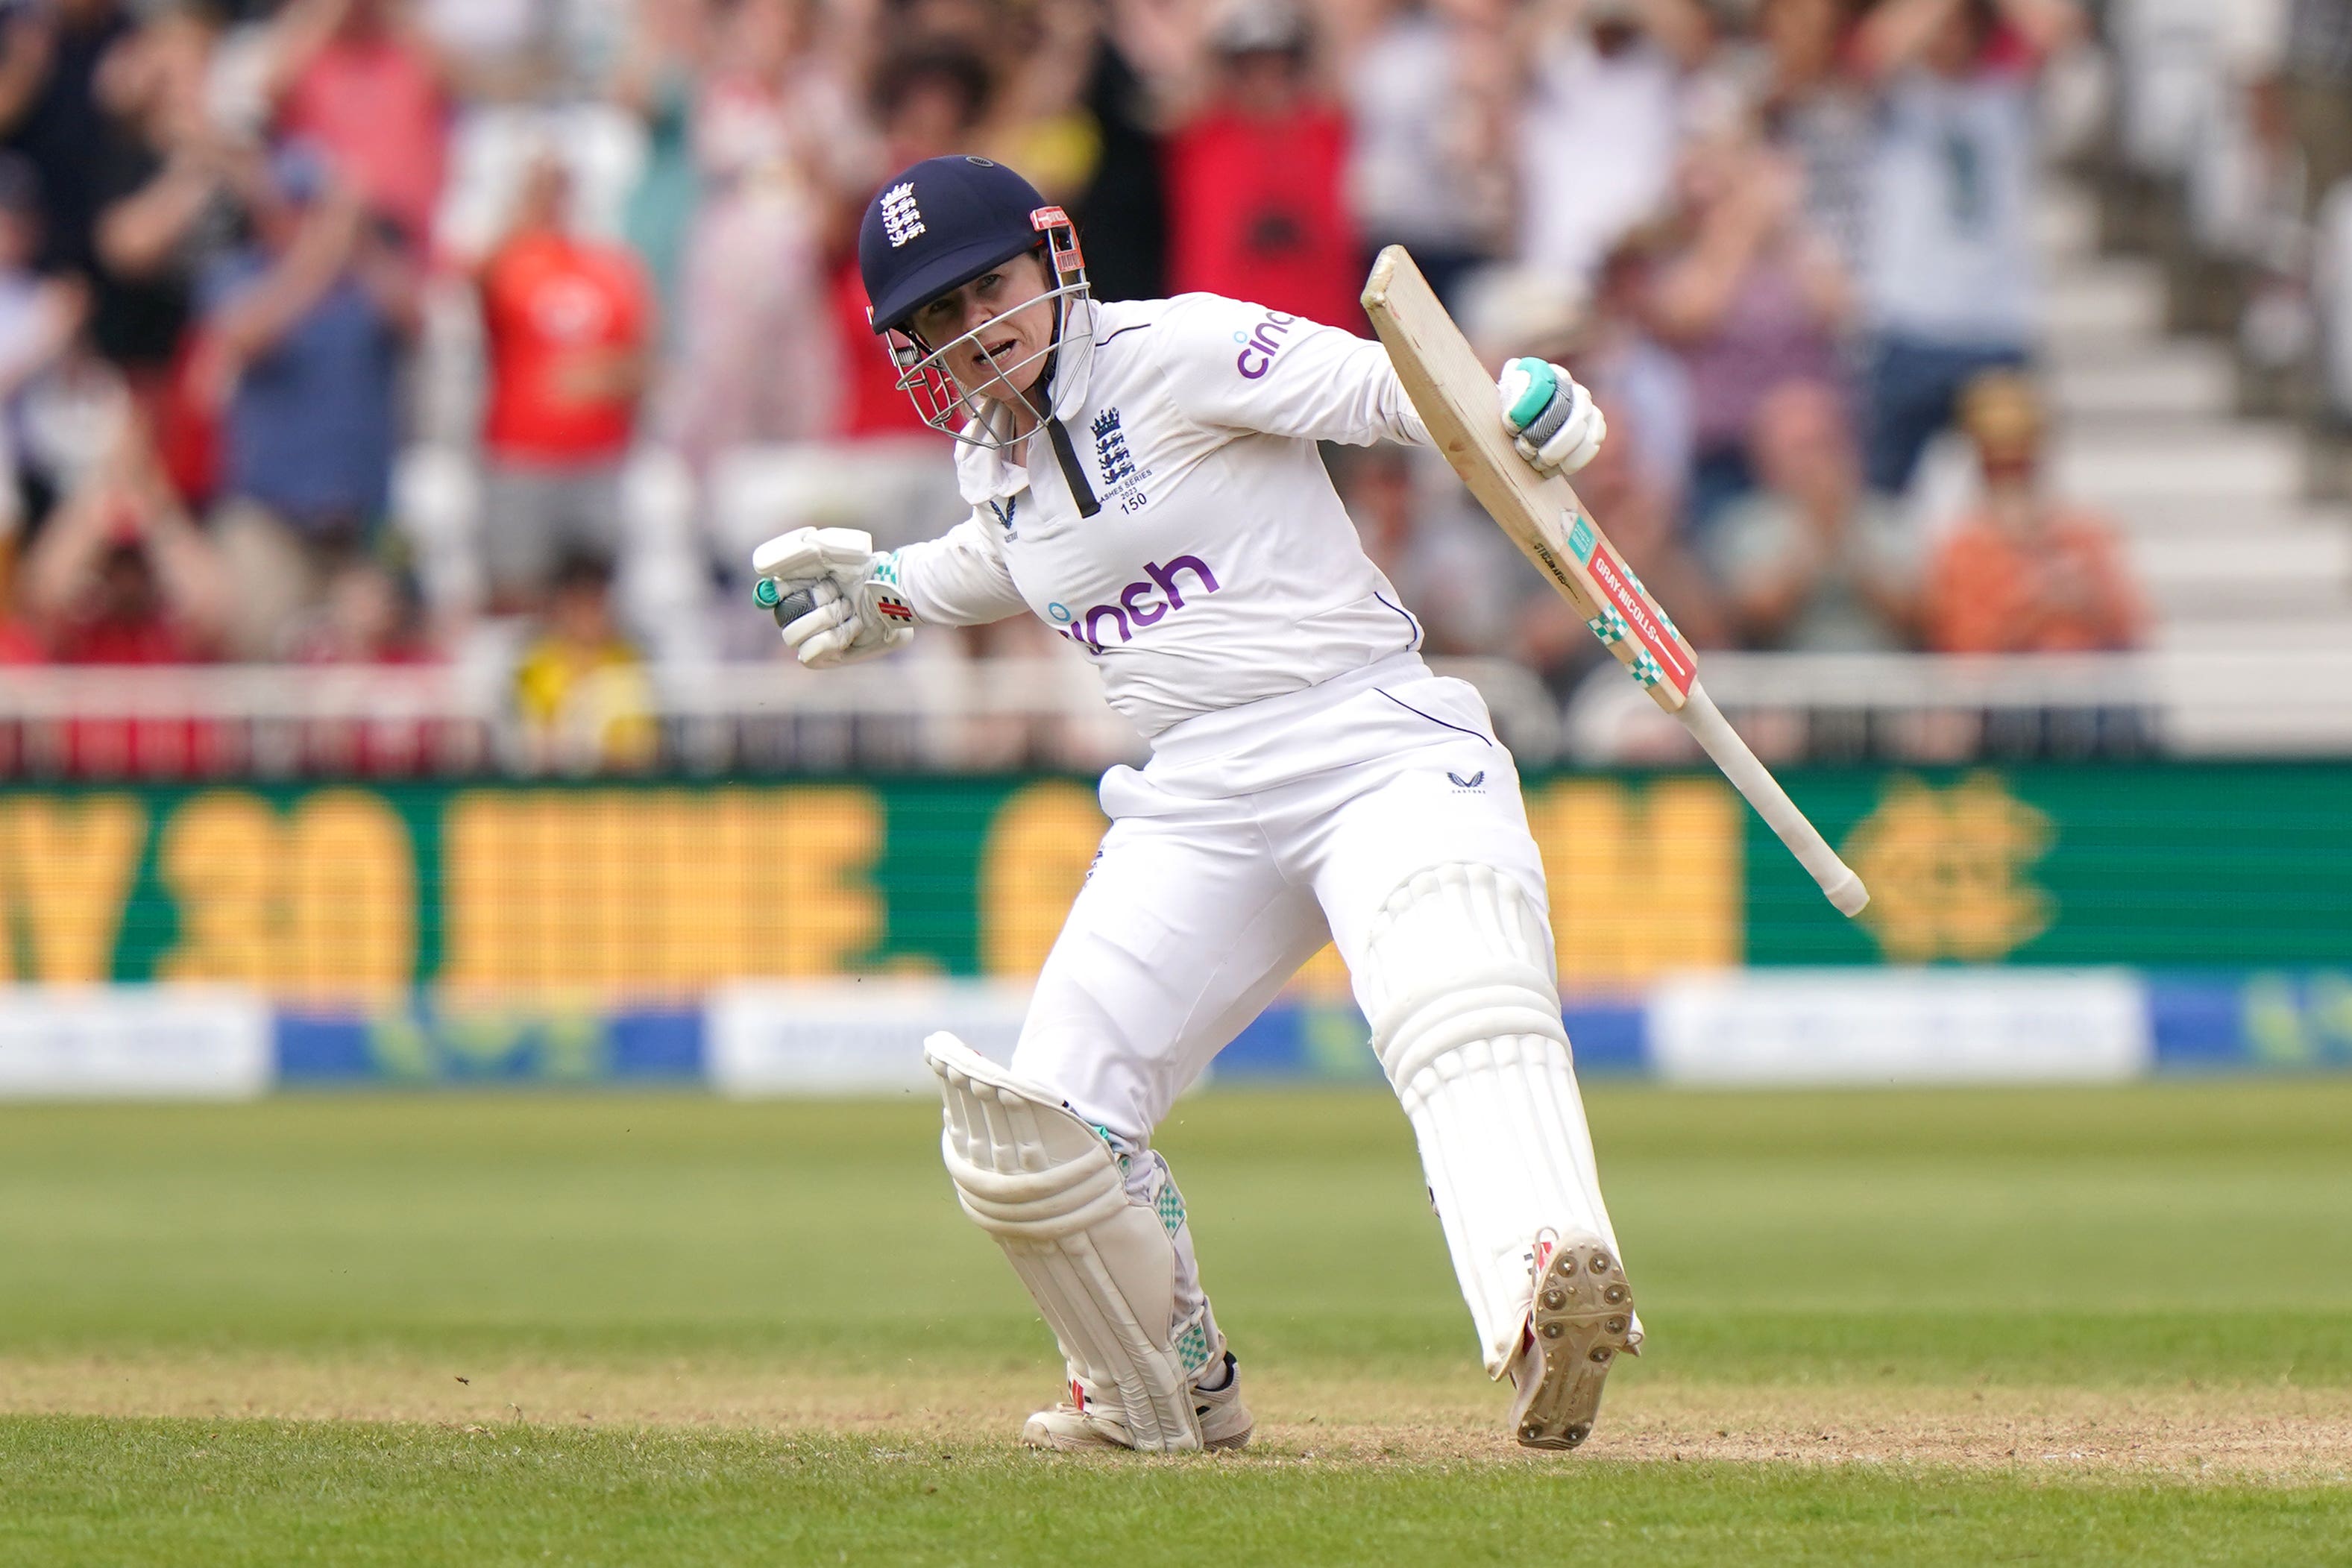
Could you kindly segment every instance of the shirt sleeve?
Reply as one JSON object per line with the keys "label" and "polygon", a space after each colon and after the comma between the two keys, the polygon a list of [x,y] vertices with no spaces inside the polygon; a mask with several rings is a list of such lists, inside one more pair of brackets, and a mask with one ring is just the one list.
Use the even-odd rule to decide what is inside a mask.
{"label": "shirt sleeve", "polygon": [[1003,620],[1026,612],[1028,606],[1013,581],[992,521],[977,512],[940,538],[898,549],[888,559],[888,570],[896,572],[897,583],[920,622],[951,626],[977,625]]}
{"label": "shirt sleeve", "polygon": [[1399,381],[1383,345],[1307,319],[1213,295],[1187,295],[1174,300],[1161,325],[1169,339],[1160,348],[1172,399],[1181,413],[1207,427],[1359,445],[1386,441],[1428,445],[1429,434]]}

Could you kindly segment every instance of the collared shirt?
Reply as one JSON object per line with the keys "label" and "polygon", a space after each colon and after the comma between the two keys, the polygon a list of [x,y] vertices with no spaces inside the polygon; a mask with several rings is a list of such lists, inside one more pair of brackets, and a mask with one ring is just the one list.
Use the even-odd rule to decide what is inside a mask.
{"label": "collared shirt", "polygon": [[889,566],[919,621],[971,625],[1033,612],[1097,665],[1109,703],[1150,737],[1186,718],[1312,685],[1420,644],[1421,628],[1365,552],[1322,465],[1316,444],[1429,440],[1381,344],[1295,317],[1210,294],[1096,306],[1093,353],[1071,361],[1087,381],[1082,395],[1055,387],[1075,459],[1099,510],[1087,517],[1044,429],[1026,438],[1021,464],[994,450],[967,446],[959,453],[959,484],[974,514],[941,538],[896,551]]}

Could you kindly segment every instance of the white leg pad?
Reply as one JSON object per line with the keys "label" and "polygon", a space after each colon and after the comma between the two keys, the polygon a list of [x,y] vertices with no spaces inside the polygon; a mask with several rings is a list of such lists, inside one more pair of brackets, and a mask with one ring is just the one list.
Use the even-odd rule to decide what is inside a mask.
{"label": "white leg pad", "polygon": [[1060,1103],[1057,1096],[981,1056],[950,1034],[938,1033],[925,1040],[926,1061],[942,1082],[945,1103],[942,1155],[964,1211],[997,1239],[1053,1332],[1087,1400],[1108,1407],[1140,1451],[1174,1451],[1202,1447],[1190,1382],[1212,1354],[1204,1309],[1192,1323],[1174,1322],[1181,1265],[1172,1228],[1150,1205],[1135,1201],[1107,1137]]}
{"label": "white leg pad", "polygon": [[1485,865],[1450,864],[1417,873],[1394,891],[1375,921],[1354,978],[1380,1059],[1414,1130],[1433,1198],[1492,1377],[1508,1370],[1529,1319],[1534,1249],[1538,1237],[1590,1233],[1615,1248],[1561,1016],[1549,930],[1542,910],[1509,876]]}

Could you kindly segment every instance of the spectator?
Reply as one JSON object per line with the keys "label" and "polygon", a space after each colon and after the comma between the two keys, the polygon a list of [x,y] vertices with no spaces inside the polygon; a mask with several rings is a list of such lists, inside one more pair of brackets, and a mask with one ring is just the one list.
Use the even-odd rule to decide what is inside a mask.
{"label": "spectator", "polygon": [[351,184],[373,212],[390,221],[415,254],[426,254],[446,172],[448,106],[441,56],[414,22],[404,0],[290,0],[274,23],[268,88],[278,105],[277,129],[283,137],[313,144],[329,157],[339,178]]}
{"label": "spectator", "polygon": [[1626,444],[1646,494],[1656,496],[1670,517],[1680,517],[1692,453],[1688,376],[1683,362],[1651,338],[1644,320],[1651,260],[1639,238],[1618,247],[1605,263],[1593,297],[1555,277],[1524,267],[1493,266],[1467,277],[1454,314],[1480,361],[1491,368],[1522,353],[1571,366],[1608,417],[1613,441]]}
{"label": "spectator", "polygon": [[1711,25],[1697,0],[1585,0],[1536,46],[1530,80],[1512,143],[1519,154],[1520,261],[1584,287],[1605,257],[1632,229],[1660,215],[1669,202],[1680,130],[1682,74],[1701,63],[1712,43]]}
{"label": "spectator", "polygon": [[814,32],[814,13],[790,0],[737,0],[719,31],[713,68],[695,106],[693,135],[703,199],[688,238],[681,298],[677,360],[671,368],[668,419],[675,442],[698,469],[734,445],[813,439],[832,428],[839,372],[839,349],[824,300],[824,254],[835,193],[862,173],[870,160],[849,89]]}
{"label": "spectator", "polygon": [[1886,0],[1862,23],[1855,47],[1863,67],[1884,88],[1880,138],[1873,167],[1864,284],[1871,343],[1866,396],[1873,416],[1865,467],[1873,486],[1892,494],[1906,489],[1926,444],[1950,422],[1958,390],[1980,371],[2026,361],[2036,310],[2030,225],[2034,144],[2032,68],[2076,37],[2082,19],[2070,0]]}
{"label": "spectator", "polygon": [[646,161],[624,208],[623,229],[651,277],[663,322],[674,320],[684,244],[699,193],[690,133],[693,94],[709,47],[710,0],[646,0],[635,8],[632,33],[611,89],[613,98],[642,120],[646,139]]}
{"label": "spectator", "polygon": [[[987,68],[977,54],[960,43],[941,42],[917,46],[881,63],[872,102],[883,149],[881,166],[889,172],[971,145],[988,111],[991,86]],[[913,402],[898,386],[898,370],[874,337],[866,312],[867,303],[854,248],[836,257],[830,294],[843,356],[839,433],[851,437],[903,436],[940,443]]]}
{"label": "spectator", "polygon": [[1137,58],[1148,52],[1134,36],[1152,13],[1148,6],[1106,6],[1111,21],[1098,41],[1080,102],[1095,131],[1098,150],[1092,174],[1066,204],[1085,238],[1089,278],[1096,299],[1110,301],[1160,298],[1167,294],[1168,229],[1167,179],[1153,94]]}
{"label": "spectator", "polygon": [[[110,129],[98,176],[91,335],[98,351],[121,369],[168,452],[188,438],[187,412],[175,397],[196,278],[236,243],[247,198],[265,173],[258,148],[225,131],[211,115],[206,93],[218,26],[208,15],[191,6],[164,13],[110,56],[103,80],[119,121]],[[175,478],[189,485],[201,476],[175,466]]]}
{"label": "spectator", "polygon": [[1203,102],[1169,137],[1167,151],[1171,290],[1216,292],[1328,324],[1366,331],[1360,307],[1360,256],[1343,202],[1348,131],[1344,116],[1312,85],[1306,20],[1286,0],[1243,0],[1222,19],[1212,38],[1213,61]]}
{"label": "spectator", "polygon": [[[330,578],[320,612],[293,640],[293,657],[314,666],[415,666],[437,663],[441,653],[429,637],[422,599],[414,579],[370,558],[346,560]],[[456,737],[439,725],[401,713],[395,702],[388,713],[373,702],[363,716],[314,721],[302,727],[306,767],[315,772],[332,775],[399,776],[421,772],[436,751],[436,742]]]}
{"label": "spectator", "polygon": [[63,664],[187,664],[216,653],[227,617],[231,581],[224,561],[187,516],[163,473],[144,423],[133,414],[122,419],[113,449],[85,485],[61,506],[27,552],[24,571],[26,601],[51,656]]}
{"label": "spectator", "polygon": [[1417,455],[1401,446],[1333,448],[1335,483],[1370,558],[1400,592],[1402,606],[1423,629],[1418,648],[1437,657],[1493,655],[1507,652],[1518,601],[1531,584],[1504,533],[1473,506],[1465,511],[1460,486],[1441,465],[1439,493],[1433,497],[1419,481],[1426,471]]}
{"label": "spectator", "polygon": [[542,599],[556,564],[569,554],[616,555],[621,548],[620,469],[633,439],[637,405],[648,376],[654,308],[645,275],[626,246],[581,237],[573,224],[570,177],[559,158],[543,152],[528,170],[513,225],[477,272],[490,371],[484,438],[486,473],[482,537],[492,609],[502,612],[533,607]]}
{"label": "spectator", "polygon": [[47,509],[47,485],[39,497],[27,497],[21,488],[28,478],[42,483],[23,466],[20,438],[25,421],[25,392],[38,377],[67,356],[87,315],[87,291],[75,279],[40,277],[34,269],[42,231],[37,176],[30,163],[18,154],[0,154],[0,534],[22,525],[37,525]]}
{"label": "spectator", "polygon": [[1802,221],[1808,229],[1828,241],[1849,274],[1858,274],[1864,263],[1874,130],[1874,103],[1850,68],[1846,45],[1853,0],[1763,0],[1757,16],[1758,34],[1765,51],[1765,78],[1759,93],[1761,119],[1769,144],[1795,162],[1803,177]]}
{"label": "spectator", "polygon": [[399,352],[417,317],[416,280],[394,231],[370,216],[353,188],[333,178],[314,153],[297,146],[279,152],[254,219],[258,242],[215,263],[202,288],[206,339],[197,381],[225,416],[224,508],[215,526],[242,591],[231,649],[244,658],[268,656],[295,612],[318,602],[330,568],[369,544],[388,503],[394,431],[394,395]]}
{"label": "spectator", "polygon": [[615,625],[611,599],[612,571],[609,561],[584,554],[564,561],[557,573],[541,631],[516,670],[515,694],[526,750],[533,767],[580,769],[644,768],[653,762],[659,737],[642,653]]}
{"label": "spectator", "polygon": [[1736,636],[1745,646],[1812,652],[1884,651],[1903,647],[1914,618],[1919,563],[1906,530],[1887,502],[1866,490],[1843,399],[1835,389],[1820,382],[1791,382],[1774,389],[1761,400],[1754,420],[1751,454],[1761,488],[1727,505],[1710,543],[1709,556],[1724,591]]}
{"label": "spectator", "polygon": [[95,88],[100,67],[112,47],[131,33],[133,25],[118,0],[49,0],[47,4],[12,5],[0,14],[0,131],[11,149],[26,156],[38,172],[47,221],[42,261],[45,270],[87,273],[92,265],[92,229],[110,124]]}
{"label": "spectator", "polygon": [[[101,457],[35,540],[25,562],[24,599],[50,659],[75,665],[137,667],[182,664],[209,659],[218,651],[232,588],[225,564],[186,514],[163,471],[146,424],[118,389],[113,435]],[[218,731],[205,720],[166,717],[124,719],[74,717],[62,728],[68,767],[79,774],[157,773],[181,777],[207,764],[217,754]]]}
{"label": "spectator", "polygon": [[1693,143],[1685,156],[1681,180],[1687,230],[1681,249],[1661,264],[1647,303],[1660,338],[1678,350],[1688,369],[1696,446],[1689,506],[1691,519],[1703,535],[1724,506],[1750,488],[1754,476],[1748,461],[1749,434],[1763,399],[1774,386],[1791,382],[1831,383],[1840,372],[1838,340],[1850,317],[1852,302],[1846,276],[1832,247],[1801,224],[1802,176],[1789,162],[1733,131]]}
{"label": "spectator", "polygon": [[429,633],[423,601],[415,579],[371,558],[355,558],[340,565],[329,578],[319,615],[294,641],[293,656],[302,663],[324,664],[412,664],[436,662],[440,655]]}
{"label": "spectator", "polygon": [[427,40],[447,73],[452,94],[470,102],[520,102],[553,98],[570,84],[563,80],[560,28],[563,5],[541,0],[414,0],[417,36]]}
{"label": "spectator", "polygon": [[1386,15],[1349,67],[1347,84],[1352,141],[1349,170],[1350,210],[1369,254],[1391,243],[1405,244],[1440,297],[1453,304],[1460,277],[1486,258],[1507,210],[1507,172],[1491,152],[1509,132],[1501,114],[1504,39],[1486,0],[1388,0]]}
{"label": "spectator", "polygon": [[2042,424],[2039,403],[2030,383],[2015,374],[1993,373],[1970,385],[1963,401],[1963,423],[1976,446],[1986,486],[1982,505],[1957,524],[1936,558],[1929,578],[1925,616],[1930,644],[1944,653],[2049,653],[2126,649],[2139,641],[2143,612],[2113,528],[2095,514],[2050,500],[2038,485]]}

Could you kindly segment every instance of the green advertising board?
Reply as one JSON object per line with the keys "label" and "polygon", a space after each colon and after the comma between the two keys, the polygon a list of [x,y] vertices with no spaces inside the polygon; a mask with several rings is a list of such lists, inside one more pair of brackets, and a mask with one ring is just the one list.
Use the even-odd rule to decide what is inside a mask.
{"label": "green advertising board", "polygon": [[[379,994],[413,988],[689,997],[726,978],[901,972],[1018,974],[1034,970],[1086,870],[1102,827],[1089,781],[1061,778],[913,778],[823,781],[11,787],[0,791],[0,976],[24,981],[188,979],[247,982],[289,998]],[[1986,962],[2299,968],[2352,963],[2352,765],[2084,765],[1919,771],[1790,769],[1784,782],[1874,890],[1863,921],[1843,920],[1720,779],[1699,773],[1561,773],[1528,780],[1528,814],[1549,866],[1563,982],[1586,988],[1635,984],[1664,970],[1738,965]],[[1339,983],[1327,954],[1308,983]]]}

